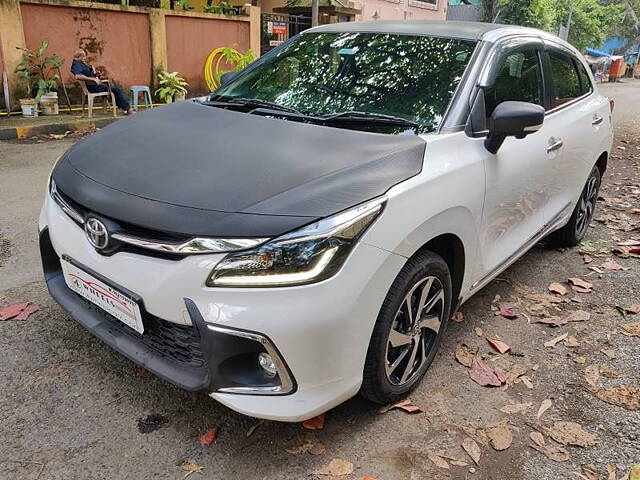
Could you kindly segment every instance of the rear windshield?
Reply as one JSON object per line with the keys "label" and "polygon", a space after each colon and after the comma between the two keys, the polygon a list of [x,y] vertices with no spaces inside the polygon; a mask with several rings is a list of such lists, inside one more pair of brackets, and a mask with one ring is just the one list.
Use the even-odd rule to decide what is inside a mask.
{"label": "rear windshield", "polygon": [[475,42],[423,36],[373,33],[312,33],[301,35],[258,63],[250,70],[231,83],[217,90],[216,95],[239,98],[251,98],[271,101],[309,115],[325,115],[348,111],[355,111],[396,116],[417,123],[421,133],[432,131],[437,128],[475,48]]}

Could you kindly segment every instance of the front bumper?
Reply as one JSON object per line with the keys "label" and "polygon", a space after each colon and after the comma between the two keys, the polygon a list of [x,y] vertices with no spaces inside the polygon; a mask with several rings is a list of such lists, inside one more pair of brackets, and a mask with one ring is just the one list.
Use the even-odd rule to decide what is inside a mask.
{"label": "front bumper", "polygon": [[[42,254],[46,280],[52,296],[78,321],[107,344],[160,377],[188,390],[205,390],[215,399],[235,410],[248,415],[282,421],[299,421],[326,411],[357,393],[361,384],[363,367],[370,336],[381,304],[393,280],[404,263],[404,258],[361,242],[356,247],[340,273],[331,279],[315,284],[297,287],[258,289],[210,288],[204,284],[208,272],[224,255],[192,256],[176,261],[123,252],[107,257],[99,254],[89,245],[82,230],[63,213],[56,204],[47,198],[40,219]],[[59,258],[65,254],[113,284],[139,294],[144,303],[145,334],[140,336],[67,288],[59,268]],[[247,332],[264,339],[280,357],[292,384],[288,395],[241,394],[243,385],[272,387],[255,363],[258,352],[265,348],[266,343],[228,332]],[[175,335],[187,346],[190,353],[180,356],[182,349],[159,350],[157,343],[148,344],[147,332]]]}

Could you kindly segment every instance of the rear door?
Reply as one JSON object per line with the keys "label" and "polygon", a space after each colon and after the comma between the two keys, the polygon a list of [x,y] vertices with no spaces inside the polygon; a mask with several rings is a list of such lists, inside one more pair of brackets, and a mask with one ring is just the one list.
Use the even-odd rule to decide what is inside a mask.
{"label": "rear door", "polygon": [[546,154],[543,158],[545,181],[547,188],[548,199],[545,215],[548,222],[552,223],[564,217],[572,211],[590,172],[601,152],[602,136],[606,136],[609,122],[608,101],[596,93],[590,76],[581,60],[571,52],[559,46],[547,44],[544,55],[544,62],[546,85],[548,92],[548,110],[545,117]]}

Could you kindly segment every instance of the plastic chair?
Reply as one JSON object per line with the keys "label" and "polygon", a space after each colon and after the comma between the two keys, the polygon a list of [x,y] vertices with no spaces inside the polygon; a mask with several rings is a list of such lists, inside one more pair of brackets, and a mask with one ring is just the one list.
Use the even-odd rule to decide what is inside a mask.
{"label": "plastic chair", "polygon": [[114,117],[118,116],[117,115],[116,110],[116,103],[114,94],[112,93],[110,85],[108,80],[104,80],[101,82],[107,84],[108,88],[108,91],[93,93],[89,92],[84,81],[77,81],[80,85],[83,93],[82,100],[82,115],[84,116],[85,97],[87,99],[88,107],[88,118],[92,118],[92,114],[94,99],[98,97],[104,97],[106,102],[105,109],[109,107],[109,99],[111,99],[111,105]]}
{"label": "plastic chair", "polygon": [[150,89],[148,86],[130,86],[130,103],[133,108],[138,109],[138,104],[139,94],[142,93],[144,102],[145,108],[153,108],[153,104]]}

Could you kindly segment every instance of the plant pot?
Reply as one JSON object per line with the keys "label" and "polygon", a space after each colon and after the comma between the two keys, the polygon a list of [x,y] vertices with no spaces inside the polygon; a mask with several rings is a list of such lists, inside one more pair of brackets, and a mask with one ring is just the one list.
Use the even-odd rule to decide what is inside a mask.
{"label": "plant pot", "polygon": [[40,105],[43,115],[59,115],[58,101],[58,97],[56,92],[50,92],[40,97]]}
{"label": "plant pot", "polygon": [[185,100],[186,96],[186,94],[182,93],[176,93],[174,96],[174,101],[181,101]]}
{"label": "plant pot", "polygon": [[173,98],[171,97],[166,97],[165,99],[165,103],[168,104],[169,104],[173,102]]}
{"label": "plant pot", "polygon": [[23,117],[33,117],[38,116],[37,101],[34,99],[29,98],[27,99],[20,99],[19,101],[21,106],[22,112]]}

